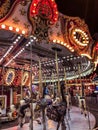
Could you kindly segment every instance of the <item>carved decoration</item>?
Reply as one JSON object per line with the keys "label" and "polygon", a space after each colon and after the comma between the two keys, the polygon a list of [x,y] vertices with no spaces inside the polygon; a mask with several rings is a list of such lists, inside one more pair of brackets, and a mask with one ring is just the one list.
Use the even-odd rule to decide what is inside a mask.
{"label": "carved decoration", "polygon": [[30,11],[30,18],[31,22],[35,25],[34,28],[34,35],[38,38],[39,42],[41,40],[49,40],[48,35],[48,31],[51,25],[52,25],[56,22],[58,18],[58,14],[56,5],[54,1],[46,0],[38,0],[40,1],[36,0],[33,0],[32,4],[31,2]]}

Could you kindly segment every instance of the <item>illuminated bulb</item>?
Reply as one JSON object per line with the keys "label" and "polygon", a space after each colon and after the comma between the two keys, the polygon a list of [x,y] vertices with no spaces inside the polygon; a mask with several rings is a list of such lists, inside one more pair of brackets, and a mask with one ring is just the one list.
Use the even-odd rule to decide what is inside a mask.
{"label": "illuminated bulb", "polygon": [[18,36],[18,40],[19,39],[22,37]]}
{"label": "illuminated bulb", "polygon": [[19,32],[19,28],[16,28],[16,32]]}
{"label": "illuminated bulb", "polygon": [[56,43],[56,40],[53,40],[54,43]]}
{"label": "illuminated bulb", "polygon": [[72,48],[73,47],[69,47],[70,51]]}
{"label": "illuminated bulb", "polygon": [[34,3],[34,6],[36,6],[36,3]]}
{"label": "illuminated bulb", "polygon": [[32,42],[35,40],[31,39],[31,43]]}
{"label": "illuminated bulb", "polygon": [[56,8],[56,4],[54,4],[54,8]]}
{"label": "illuminated bulb", "polygon": [[90,41],[85,42],[88,44],[89,42]]}
{"label": "illuminated bulb", "polygon": [[14,41],[13,44],[16,44],[18,42]]}
{"label": "illuminated bulb", "polygon": [[55,13],[58,14],[57,10]]}
{"label": "illuminated bulb", "polygon": [[59,39],[57,42],[60,43]]}
{"label": "illuminated bulb", "polygon": [[74,35],[77,33],[74,31],[73,34]]}
{"label": "illuminated bulb", "polygon": [[63,45],[63,42],[60,43]]}
{"label": "illuminated bulb", "polygon": [[13,30],[13,26],[12,28],[10,25],[9,30]]}
{"label": "illuminated bulb", "polygon": [[18,39],[16,39],[16,42],[18,42]]}
{"label": "illuminated bulb", "polygon": [[25,31],[23,29],[22,34],[25,34]]}
{"label": "illuminated bulb", "polygon": [[53,19],[56,21],[57,21],[57,18]]}
{"label": "illuminated bulb", "polygon": [[63,44],[66,46],[66,43]]}
{"label": "illuminated bulb", "polygon": [[69,48],[69,45],[65,46]]}
{"label": "illuminated bulb", "polygon": [[89,40],[88,36],[87,38],[86,36],[86,40]]}
{"label": "illuminated bulb", "polygon": [[33,13],[35,13],[35,10],[32,10]]}
{"label": "illuminated bulb", "polygon": [[34,40],[36,40],[36,37],[33,37]]}
{"label": "illuminated bulb", "polygon": [[7,27],[3,24],[1,26],[1,28],[5,29],[3,28]]}
{"label": "illuminated bulb", "polygon": [[73,52],[74,52],[74,49],[70,50]]}

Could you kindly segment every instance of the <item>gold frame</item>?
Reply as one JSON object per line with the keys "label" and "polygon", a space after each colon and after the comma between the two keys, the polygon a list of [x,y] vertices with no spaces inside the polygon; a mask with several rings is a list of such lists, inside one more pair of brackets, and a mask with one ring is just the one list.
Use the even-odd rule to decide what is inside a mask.
{"label": "gold frame", "polygon": [[2,104],[1,110],[2,109],[6,109],[7,103],[7,96],[5,95],[0,95],[0,100]]}

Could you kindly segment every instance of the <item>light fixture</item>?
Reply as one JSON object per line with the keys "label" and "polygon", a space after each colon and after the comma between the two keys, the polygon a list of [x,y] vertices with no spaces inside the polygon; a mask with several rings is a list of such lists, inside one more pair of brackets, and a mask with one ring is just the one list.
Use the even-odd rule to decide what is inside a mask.
{"label": "light fixture", "polygon": [[5,29],[6,26],[3,24],[1,26],[2,29]]}

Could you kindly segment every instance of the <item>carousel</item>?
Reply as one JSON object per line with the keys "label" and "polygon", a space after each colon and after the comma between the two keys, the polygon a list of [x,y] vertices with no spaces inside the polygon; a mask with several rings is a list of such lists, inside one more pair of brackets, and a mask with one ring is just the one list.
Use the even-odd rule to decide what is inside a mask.
{"label": "carousel", "polygon": [[[46,130],[46,116],[50,119],[57,123],[56,129],[59,130],[60,127],[63,130],[70,129],[68,122],[70,119],[71,100],[70,95],[74,88],[77,90],[73,95],[76,95],[78,92],[78,103],[82,113],[86,116],[88,116],[88,128],[91,129],[90,119],[88,110],[86,104],[85,97],[88,93],[88,90],[86,93],[86,87],[87,89],[90,83],[93,89],[96,84],[91,82],[91,79],[85,79],[85,77],[89,75],[94,71],[98,65],[98,45],[97,41],[94,41],[90,34],[88,27],[84,20],[83,20],[78,17],[73,17],[67,16],[59,12],[56,4],[54,0],[5,0],[0,3],[0,13],[1,11],[0,18],[0,122],[13,120],[17,118],[17,112],[16,108],[17,104],[21,104],[24,99],[29,98],[31,117],[30,126],[31,130],[33,130],[34,113],[41,111],[43,130]],[[67,127],[65,122],[66,112],[68,116]],[[36,101],[36,107],[33,106]]]}

